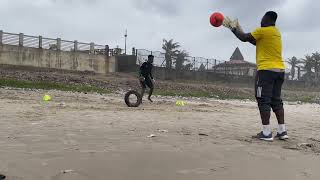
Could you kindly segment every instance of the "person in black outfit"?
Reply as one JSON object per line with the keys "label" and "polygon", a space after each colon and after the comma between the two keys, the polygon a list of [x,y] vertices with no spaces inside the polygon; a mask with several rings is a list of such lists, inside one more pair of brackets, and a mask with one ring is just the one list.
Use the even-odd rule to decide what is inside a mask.
{"label": "person in black outfit", "polygon": [[153,63],[154,57],[153,55],[149,55],[148,57],[148,61],[143,63],[140,68],[140,83],[142,87],[141,96],[141,98],[142,100],[146,87],[149,87],[150,89],[148,99],[150,102],[154,102],[151,99],[152,94],[154,89],[154,80],[152,75]]}

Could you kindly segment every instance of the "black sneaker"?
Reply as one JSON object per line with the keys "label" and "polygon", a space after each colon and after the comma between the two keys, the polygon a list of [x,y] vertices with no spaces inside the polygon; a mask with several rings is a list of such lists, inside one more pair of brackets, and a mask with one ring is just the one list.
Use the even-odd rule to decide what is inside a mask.
{"label": "black sneaker", "polygon": [[273,141],[273,137],[271,132],[270,135],[266,136],[264,135],[262,131],[260,133],[253,137],[254,138],[255,138],[265,141]]}
{"label": "black sneaker", "polygon": [[280,134],[281,133],[277,133],[276,138],[279,138],[281,140],[285,140],[289,139],[289,136],[287,135],[287,131],[284,132]]}

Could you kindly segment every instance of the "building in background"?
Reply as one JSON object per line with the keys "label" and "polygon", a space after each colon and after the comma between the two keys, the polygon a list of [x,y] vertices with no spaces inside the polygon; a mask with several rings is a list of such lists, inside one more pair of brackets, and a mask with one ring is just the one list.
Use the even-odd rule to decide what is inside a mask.
{"label": "building in background", "polygon": [[230,60],[223,63],[217,65],[213,67],[213,70],[217,73],[221,73],[229,75],[233,75],[250,76],[254,76],[256,72],[257,68],[256,69],[256,64],[244,60],[244,58],[239,48],[237,47],[231,57]]}

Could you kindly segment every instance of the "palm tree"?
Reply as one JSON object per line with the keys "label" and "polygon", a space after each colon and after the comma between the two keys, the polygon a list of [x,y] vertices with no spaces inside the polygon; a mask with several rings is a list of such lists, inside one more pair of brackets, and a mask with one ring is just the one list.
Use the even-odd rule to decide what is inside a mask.
{"label": "palm tree", "polygon": [[175,59],[179,51],[177,50],[180,46],[178,42],[173,42],[173,39],[170,39],[169,41],[165,39],[163,39],[163,43],[162,48],[165,52],[165,56],[166,66],[167,69],[172,69],[173,60]]}
{"label": "palm tree", "polygon": [[319,74],[320,66],[320,55],[317,51],[316,53],[313,53],[311,57],[312,57],[315,74],[315,82],[318,83]]}
{"label": "palm tree", "polygon": [[303,66],[302,67],[303,71],[305,71],[306,72],[304,76],[304,77],[307,82],[311,82],[313,73],[313,66],[314,68],[313,63],[314,65],[312,56],[308,55],[306,55],[304,59],[302,59]]}
{"label": "palm tree", "polygon": [[287,61],[288,65],[289,63],[291,67],[290,75],[291,73],[291,78],[293,81],[295,77],[296,69],[297,65],[301,63],[294,55],[293,57],[288,59]]}
{"label": "palm tree", "polygon": [[182,50],[184,51],[178,51],[178,53],[176,55],[176,61],[174,62],[175,64],[175,68],[177,71],[181,71],[183,69],[184,65],[185,62],[188,61],[187,58],[189,55],[186,51]]}

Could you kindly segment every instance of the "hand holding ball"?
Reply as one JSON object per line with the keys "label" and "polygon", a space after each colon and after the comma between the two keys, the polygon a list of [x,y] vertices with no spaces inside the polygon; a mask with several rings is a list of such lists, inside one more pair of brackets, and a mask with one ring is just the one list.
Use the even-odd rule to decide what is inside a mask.
{"label": "hand holding ball", "polygon": [[215,27],[220,27],[222,25],[227,28],[231,30],[235,28],[236,28],[241,31],[243,31],[238,21],[238,19],[234,19],[234,20],[227,16],[224,16],[222,13],[216,12],[210,16],[210,24]]}

